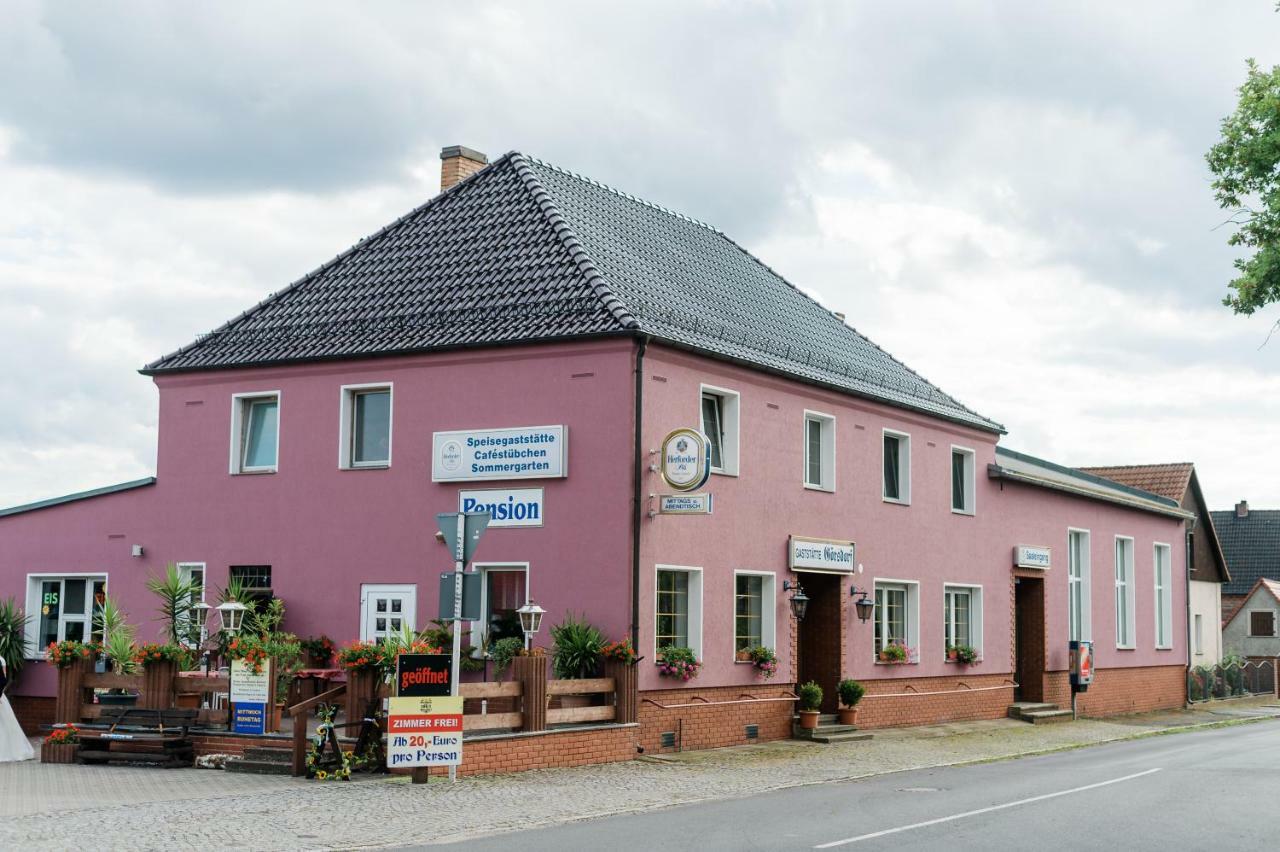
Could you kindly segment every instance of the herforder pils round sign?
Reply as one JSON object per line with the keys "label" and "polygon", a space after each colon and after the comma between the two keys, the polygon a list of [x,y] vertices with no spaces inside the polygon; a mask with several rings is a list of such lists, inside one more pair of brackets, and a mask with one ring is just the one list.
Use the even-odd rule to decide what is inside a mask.
{"label": "herforder pils round sign", "polygon": [[665,482],[676,491],[692,491],[704,485],[710,475],[710,460],[707,438],[697,430],[686,428],[673,430],[664,438],[661,448],[661,474]]}

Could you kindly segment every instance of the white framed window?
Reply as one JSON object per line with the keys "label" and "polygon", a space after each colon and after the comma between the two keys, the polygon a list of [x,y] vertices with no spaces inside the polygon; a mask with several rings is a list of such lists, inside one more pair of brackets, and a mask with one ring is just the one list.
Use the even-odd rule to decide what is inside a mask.
{"label": "white framed window", "polygon": [[1248,615],[1248,637],[1276,637],[1276,613],[1271,610],[1249,610]]}
{"label": "white framed window", "polygon": [[487,646],[503,638],[523,638],[524,634],[520,626],[518,610],[529,601],[529,563],[476,563],[474,567],[481,573],[481,605],[482,621],[479,625],[479,635]]}
{"label": "white framed window", "polygon": [[804,476],[803,483],[806,488],[830,491],[835,491],[835,417],[818,412],[804,411]]}
{"label": "white framed window", "polygon": [[908,434],[884,429],[883,434],[883,483],[882,496],[884,501],[903,504],[911,504],[910,449],[910,438]]}
{"label": "white framed window", "polygon": [[230,472],[234,474],[275,472],[278,468],[280,391],[234,394],[232,400]]}
{"label": "white framed window", "polygon": [[1154,543],[1154,557],[1155,627],[1156,647],[1161,650],[1173,647],[1171,552],[1170,544]]}
{"label": "white framed window", "polygon": [[701,423],[702,430],[709,440],[708,450],[711,456],[711,468],[713,473],[736,476],[739,472],[739,455],[740,395],[734,391],[702,384],[700,401]]}
{"label": "white framed window", "polygon": [[944,643],[947,649],[963,646],[973,647],[981,658],[983,642],[983,624],[982,589],[981,585],[948,584],[944,586]]}
{"label": "white framed window", "polygon": [[27,576],[26,605],[24,610],[30,617],[26,626],[26,656],[30,659],[42,659],[49,643],[69,640],[86,642],[102,638],[100,632],[94,630],[94,615],[100,607],[106,592],[107,574],[76,574],[59,575],[32,574]]}
{"label": "white framed window", "polygon": [[[183,582],[192,584],[194,588],[191,595],[191,605],[206,602],[206,565],[202,562],[180,562],[176,564],[180,578]],[[188,617],[178,623],[178,632],[180,637],[188,637],[186,643],[191,647],[198,647],[208,635],[203,629],[199,636],[195,635],[195,630]]]}
{"label": "white framed window", "polygon": [[702,654],[702,569],[697,567],[658,565],[655,572],[655,635],[654,660],[658,659],[658,651],[666,646],[689,647],[701,661]]}
{"label": "white framed window", "polygon": [[969,515],[975,514],[976,500],[976,491],[975,468],[976,455],[974,450],[953,445],[951,449],[951,507],[953,513]]}
{"label": "white framed window", "polygon": [[734,652],[760,646],[776,650],[776,580],[773,572],[735,571],[734,618]]}
{"label": "white framed window", "polygon": [[1198,613],[1194,615],[1194,653],[1198,655],[1203,654],[1203,630],[1202,615]]}
{"label": "white framed window", "polygon": [[1088,530],[1070,529],[1068,533],[1068,576],[1069,640],[1091,640],[1090,547],[1090,534]]}
{"label": "white framed window", "polygon": [[1131,649],[1136,647],[1135,628],[1134,559],[1134,541],[1131,537],[1115,536],[1115,603],[1116,647],[1120,649]]}
{"label": "white framed window", "polygon": [[392,416],[393,390],[391,383],[374,383],[341,387],[340,410],[340,444],[339,466],[344,469],[387,468],[391,463]]}
{"label": "white framed window", "polygon": [[361,616],[360,631],[361,641],[376,643],[387,637],[400,634],[404,628],[416,629],[416,584],[362,584],[361,589]]}
{"label": "white framed window", "polygon": [[876,578],[874,582],[874,656],[878,659],[881,650],[890,644],[902,645],[908,649],[908,662],[918,662],[919,622],[919,583],[915,581]]}

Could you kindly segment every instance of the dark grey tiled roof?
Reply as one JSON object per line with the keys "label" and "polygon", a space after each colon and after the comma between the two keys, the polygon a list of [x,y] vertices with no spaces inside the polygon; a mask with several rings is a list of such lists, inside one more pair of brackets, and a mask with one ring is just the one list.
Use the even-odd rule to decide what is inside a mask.
{"label": "dark grey tiled roof", "polygon": [[715,229],[513,151],[212,333],[144,368],[149,373],[402,353],[468,345],[489,345],[602,335],[646,334],[658,340],[994,431],[1003,431],[1000,425],[970,410],[880,349]]}
{"label": "dark grey tiled roof", "polygon": [[1234,510],[1212,511],[1211,515],[1232,579],[1222,587],[1222,594],[1236,595],[1247,594],[1260,578],[1280,580],[1280,510],[1260,510],[1250,509],[1246,518],[1239,518]]}

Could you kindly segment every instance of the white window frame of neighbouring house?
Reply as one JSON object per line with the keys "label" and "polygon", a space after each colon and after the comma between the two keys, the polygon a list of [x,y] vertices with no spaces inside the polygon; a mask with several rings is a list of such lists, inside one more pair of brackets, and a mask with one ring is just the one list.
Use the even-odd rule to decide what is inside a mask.
{"label": "white window frame of neighbouring house", "polygon": [[1091,537],[1089,529],[1068,528],[1067,554],[1068,560],[1068,638],[1073,640],[1091,641],[1091,557],[1090,553]]}
{"label": "white window frame of neighbouring house", "polygon": [[[198,582],[198,591],[193,592],[191,599],[192,605],[206,602],[206,595],[208,584],[207,568],[206,563],[194,561],[179,561],[176,565],[181,581],[189,584]],[[186,615],[177,626],[180,636],[185,636],[191,615]],[[198,647],[207,637],[207,627],[201,629],[200,635],[192,647]]]}
{"label": "white window frame of neighbouring house", "polygon": [[805,409],[804,414],[804,469],[803,486],[808,489],[831,492],[835,491],[835,416],[820,412]]}
{"label": "white window frame of neighbouring house", "polygon": [[[699,660],[703,659],[702,617],[703,599],[703,572],[702,567],[659,564],[655,566],[654,585],[654,660],[659,659],[658,650],[668,645],[679,646],[682,638]],[[672,631],[660,632],[663,617],[673,618]],[[684,620],[683,637],[678,627],[681,616]],[[664,575],[672,577],[674,583],[667,584]]]}
{"label": "white window frame of neighbouring house", "polygon": [[[948,648],[968,645],[976,651],[979,659],[983,656],[983,586],[975,584],[946,582],[943,587],[944,645],[944,659]],[[966,603],[966,634],[961,636],[960,623],[961,599]]]}
{"label": "white window frame of neighbouring house", "polygon": [[1174,642],[1172,592],[1172,546],[1167,543],[1156,542],[1153,546],[1153,571],[1155,606],[1155,648],[1160,649],[1171,649]]}
{"label": "white window frame of neighbouring house", "polygon": [[711,456],[711,473],[736,477],[739,473],[740,393],[731,389],[703,384],[700,386],[699,409],[699,421],[703,432],[709,440],[708,452]]}
{"label": "white window frame of neighbouring house", "polygon": [[[882,430],[882,498],[884,502],[906,505],[911,505],[911,436],[907,433],[886,428]],[[895,442],[892,451],[889,443],[891,439]],[[895,488],[889,488],[892,478]]]}
{"label": "white window frame of neighbouring house", "polygon": [[[341,386],[340,393],[339,467],[343,469],[384,469],[390,467],[392,456],[392,440],[394,416],[394,390],[392,382],[376,382]],[[386,400],[385,423],[370,427],[366,402],[385,394]],[[365,440],[368,436],[373,438],[374,444],[372,449]]]}
{"label": "white window frame of neighbouring house", "polygon": [[[907,661],[915,664],[919,659],[919,581],[878,577],[873,579],[873,659],[878,661],[880,652],[886,644],[900,643],[915,651],[915,656]],[[902,608],[902,625],[900,630],[896,629],[892,599],[901,594]]]}
{"label": "white window frame of neighbouring house", "polygon": [[[774,572],[735,570],[734,575],[734,651],[746,650],[761,645],[776,651],[776,576]],[[758,584],[758,589],[751,588]]]}
{"label": "white window frame of neighbouring house", "polygon": [[976,454],[973,449],[955,445],[951,445],[951,509],[953,513],[972,516],[976,511]]}
{"label": "white window frame of neighbouring house", "polygon": [[1116,648],[1123,650],[1136,649],[1135,545],[1133,537],[1117,535],[1114,539],[1114,555]]}
{"label": "white window frame of neighbouring house", "polygon": [[[58,582],[59,608],[55,642],[67,639],[67,627],[72,624],[79,625],[83,642],[94,638],[94,584],[101,581],[105,591],[108,581],[107,572],[66,572],[26,574],[25,612],[30,614],[24,633],[26,641],[24,656],[28,659],[43,659],[47,646],[41,632],[43,584]],[[85,600],[80,611],[70,613],[65,608],[66,580],[85,581]]]}
{"label": "white window frame of neighbouring house", "polygon": [[[234,475],[242,474],[271,473],[278,471],[281,430],[282,396],[279,390],[232,394],[230,472]],[[269,439],[272,443],[269,461],[265,456],[250,458],[250,452],[256,448],[255,442]],[[261,419],[255,416],[255,410],[259,407],[266,413],[268,405],[273,405],[273,412],[263,414]]]}

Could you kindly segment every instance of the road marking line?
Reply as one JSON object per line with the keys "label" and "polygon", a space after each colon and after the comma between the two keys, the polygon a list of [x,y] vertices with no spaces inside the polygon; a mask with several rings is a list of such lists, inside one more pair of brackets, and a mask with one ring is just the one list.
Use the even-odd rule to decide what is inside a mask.
{"label": "road marking line", "polygon": [[1083,786],[965,812],[921,822],[825,843],[812,847],[816,849],[826,849],[956,820],[1081,792],[1131,780],[1159,772],[1161,768],[1154,768],[1142,772]]}

